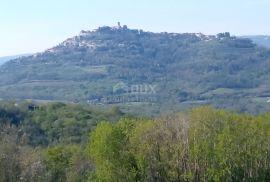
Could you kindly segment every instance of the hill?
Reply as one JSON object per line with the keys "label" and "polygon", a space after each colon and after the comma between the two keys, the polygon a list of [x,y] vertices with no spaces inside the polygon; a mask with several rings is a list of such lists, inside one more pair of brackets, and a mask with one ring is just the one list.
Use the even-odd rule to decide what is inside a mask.
{"label": "hill", "polygon": [[262,35],[256,35],[252,36],[243,36],[243,38],[248,38],[250,39],[255,43],[261,46],[263,46],[269,48],[270,48],[270,36]]}
{"label": "hill", "polygon": [[256,45],[249,39],[232,37],[229,33],[221,33],[215,36],[192,33],[179,34],[175,33],[156,33],[127,28],[127,26],[109,27],[105,26],[92,31],[83,31],[77,36],[68,39],[56,46],[38,54],[13,60],[3,65],[0,69],[0,96],[5,99],[27,99],[52,100],[87,103],[98,105],[108,105],[115,104],[119,105],[127,112],[134,112],[154,115],[165,112],[173,112],[204,104],[209,104],[216,107],[233,109],[255,113],[263,112],[270,109],[268,101],[270,96],[270,50]]}
{"label": "hill", "polygon": [[24,56],[28,56],[31,54],[20,54],[18,55],[8,56],[0,57],[0,66],[10,60],[16,59]]}

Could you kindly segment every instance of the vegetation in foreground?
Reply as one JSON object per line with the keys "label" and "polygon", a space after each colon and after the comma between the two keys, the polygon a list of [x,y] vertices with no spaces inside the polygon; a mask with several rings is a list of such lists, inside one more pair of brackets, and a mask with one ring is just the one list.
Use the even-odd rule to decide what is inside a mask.
{"label": "vegetation in foreground", "polygon": [[191,181],[270,181],[270,112],[257,116],[253,116],[245,114],[238,114],[208,107],[202,107],[186,112],[158,118],[137,118],[124,115],[117,107],[107,112],[101,112],[84,106],[59,103],[52,103],[39,106],[28,105],[30,103],[0,102],[0,181],[90,181],[118,182],[135,181],[170,181],[174,182]]}

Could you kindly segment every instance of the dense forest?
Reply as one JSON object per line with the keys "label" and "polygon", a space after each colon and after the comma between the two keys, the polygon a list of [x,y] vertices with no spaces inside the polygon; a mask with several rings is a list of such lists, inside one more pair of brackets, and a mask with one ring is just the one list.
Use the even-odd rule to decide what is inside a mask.
{"label": "dense forest", "polygon": [[228,181],[256,181],[265,182],[270,181],[270,112],[255,116],[236,113],[204,106],[187,111],[153,118],[137,117],[125,114],[117,106],[105,111],[84,105],[61,103],[36,104],[32,102],[2,102],[0,104],[0,181],[6,182],[65,181],[77,182],[81,181],[120,182],[166,181],[171,182]]}

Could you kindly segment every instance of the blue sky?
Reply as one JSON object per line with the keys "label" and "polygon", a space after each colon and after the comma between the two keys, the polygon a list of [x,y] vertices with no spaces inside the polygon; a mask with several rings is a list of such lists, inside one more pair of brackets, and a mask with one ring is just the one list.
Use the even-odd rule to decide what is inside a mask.
{"label": "blue sky", "polygon": [[82,30],[91,30],[104,25],[114,26],[119,21],[131,28],[136,28],[143,29],[147,31],[161,32],[165,31],[170,32],[201,32],[207,34],[213,34],[228,31],[235,35],[243,35],[266,34],[270,35],[270,28],[269,24],[270,18],[270,0],[0,0],[0,56],[4,56],[23,53],[29,53],[40,52],[61,42],[67,38],[76,35]]}

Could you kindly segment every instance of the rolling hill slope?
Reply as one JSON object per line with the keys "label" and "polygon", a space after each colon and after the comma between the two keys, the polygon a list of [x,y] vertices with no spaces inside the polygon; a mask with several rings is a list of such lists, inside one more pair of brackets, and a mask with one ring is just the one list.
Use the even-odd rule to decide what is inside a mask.
{"label": "rolling hill slope", "polygon": [[243,38],[248,38],[252,40],[252,41],[258,45],[263,46],[269,48],[270,48],[270,36],[262,35],[256,35],[252,36],[243,36]]}
{"label": "rolling hill slope", "polygon": [[0,69],[0,96],[5,99],[28,99],[61,100],[102,105],[118,104],[129,112],[141,112],[157,114],[161,112],[172,112],[203,104],[209,104],[213,106],[257,113],[265,111],[270,109],[268,101],[270,96],[270,50],[255,45],[248,39],[232,37],[229,33],[222,33],[215,36],[210,36],[201,34],[155,33],[129,29],[124,25],[123,27],[101,27],[93,31],[83,31],[77,36],[68,39],[55,47],[49,49],[42,53],[27,57],[16,59],[3,65]]}
{"label": "rolling hill slope", "polygon": [[25,56],[30,56],[30,54],[20,54],[18,55],[8,56],[0,57],[0,66],[10,60],[18,58]]}

